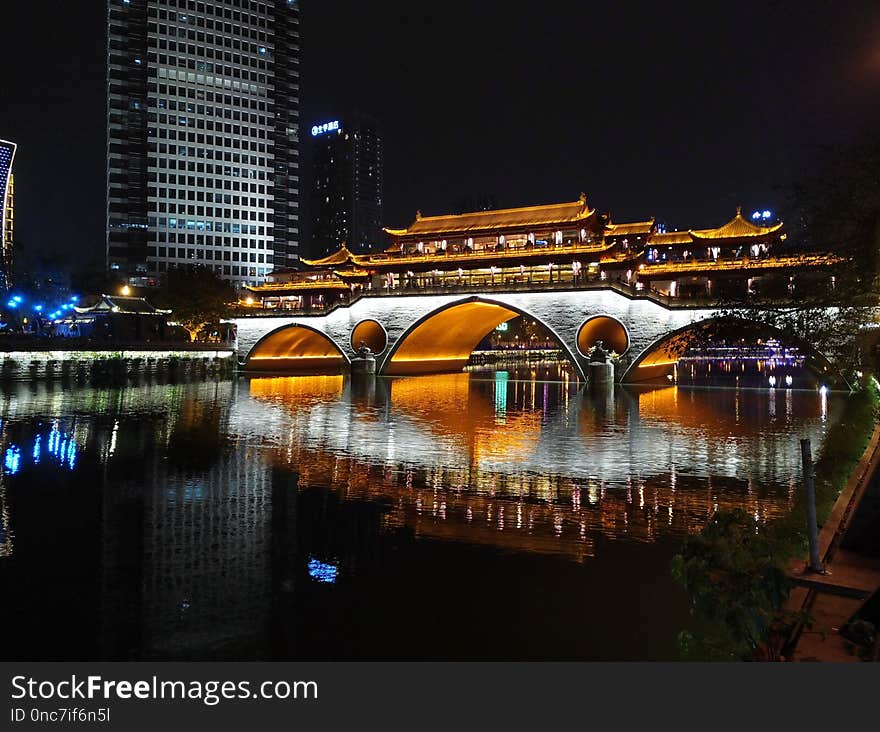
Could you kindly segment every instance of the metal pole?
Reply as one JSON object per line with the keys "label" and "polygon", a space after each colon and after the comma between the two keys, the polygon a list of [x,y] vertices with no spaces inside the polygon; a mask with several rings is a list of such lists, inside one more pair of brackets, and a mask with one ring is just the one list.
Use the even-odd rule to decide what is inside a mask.
{"label": "metal pole", "polygon": [[824,571],[819,554],[818,531],[813,470],[811,454],[811,443],[809,439],[801,439],[801,446],[803,475],[806,497],[807,527],[809,543],[810,558],[808,567],[809,571],[820,572]]}

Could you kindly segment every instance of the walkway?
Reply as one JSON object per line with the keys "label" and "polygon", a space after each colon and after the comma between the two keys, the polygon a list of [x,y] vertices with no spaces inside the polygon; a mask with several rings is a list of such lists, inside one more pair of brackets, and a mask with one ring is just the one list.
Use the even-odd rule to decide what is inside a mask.
{"label": "walkway", "polygon": [[825,575],[809,572],[802,560],[796,560],[790,567],[790,575],[797,585],[789,597],[785,610],[806,612],[812,619],[811,627],[798,626],[793,635],[793,647],[789,657],[795,661],[861,661],[854,645],[839,632],[865,604],[867,599],[880,588],[880,556],[872,556],[853,548],[854,518],[861,509],[871,510],[867,505],[874,497],[880,483],[880,425],[878,425],[863,456],[834,506],[819,535],[820,552],[826,571]]}

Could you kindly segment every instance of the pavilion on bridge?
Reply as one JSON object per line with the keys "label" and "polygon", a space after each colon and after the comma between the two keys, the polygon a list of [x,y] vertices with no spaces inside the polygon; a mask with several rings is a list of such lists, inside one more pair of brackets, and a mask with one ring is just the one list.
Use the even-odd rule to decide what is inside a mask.
{"label": "pavilion on bridge", "polygon": [[325,309],[364,292],[445,291],[465,290],[569,288],[610,281],[636,292],[649,289],[665,297],[710,297],[733,286],[743,294],[761,289],[762,280],[782,281],[790,289],[794,272],[817,271],[830,278],[829,266],[838,260],[830,256],[783,252],[785,236],[781,222],[766,226],[748,221],[738,207],[735,217],[718,228],[666,232],[652,219],[628,223],[615,223],[589,206],[584,193],[574,202],[438,216],[417,216],[406,229],[385,229],[392,244],[382,253],[355,255],[345,247],[321,260],[302,260],[305,269],[273,272],[266,284],[247,288],[247,303],[264,307],[302,310]]}

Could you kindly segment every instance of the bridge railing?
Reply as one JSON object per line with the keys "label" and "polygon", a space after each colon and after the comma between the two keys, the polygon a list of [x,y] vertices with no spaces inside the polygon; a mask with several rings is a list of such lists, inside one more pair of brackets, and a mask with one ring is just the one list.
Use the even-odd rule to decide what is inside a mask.
{"label": "bridge railing", "polygon": [[470,285],[465,283],[424,286],[408,284],[401,287],[360,290],[353,294],[343,294],[322,304],[303,307],[261,307],[254,305],[241,308],[238,316],[298,315],[326,315],[341,307],[348,307],[362,298],[385,297],[401,297],[431,295],[468,295],[498,293],[611,290],[632,299],[644,299],[653,301],[668,307],[678,307],[710,306],[717,303],[717,299],[704,297],[682,296],[672,296],[658,291],[648,286],[640,288],[621,279],[604,279],[584,276],[574,280],[569,279],[551,282],[510,281]]}

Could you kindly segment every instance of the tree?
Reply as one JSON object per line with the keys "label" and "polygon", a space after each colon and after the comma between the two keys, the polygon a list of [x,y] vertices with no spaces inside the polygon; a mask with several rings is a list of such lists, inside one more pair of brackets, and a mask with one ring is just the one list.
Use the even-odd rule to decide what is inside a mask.
{"label": "tree", "polygon": [[[848,147],[826,149],[820,155],[813,174],[804,177],[790,188],[787,208],[787,237],[783,246],[787,254],[820,253],[834,256],[837,262],[817,280],[815,274],[797,273],[791,281],[781,282],[780,291],[754,297],[727,293],[720,299],[716,316],[721,323],[746,320],[770,326],[781,340],[811,345],[835,361],[839,370],[854,384],[853,374],[861,368],[862,358],[859,347],[864,325],[874,320],[876,307],[880,301],[880,135],[875,134]],[[716,337],[720,334],[709,329],[691,336],[697,341]]]}
{"label": "tree", "polygon": [[672,567],[673,578],[684,586],[691,596],[693,611],[714,628],[698,639],[686,632],[679,637],[685,651],[723,660],[759,660],[776,655],[768,646],[767,641],[791,586],[774,541],[756,530],[755,520],[741,508],[728,512],[716,512],[702,532],[686,539],[680,552],[674,557]]}
{"label": "tree", "polygon": [[208,267],[177,267],[169,270],[163,287],[151,298],[157,306],[172,311],[171,319],[182,326],[194,341],[204,326],[219,324],[222,319],[229,317],[232,313],[236,297],[235,291],[230,284],[220,278]]}

